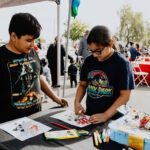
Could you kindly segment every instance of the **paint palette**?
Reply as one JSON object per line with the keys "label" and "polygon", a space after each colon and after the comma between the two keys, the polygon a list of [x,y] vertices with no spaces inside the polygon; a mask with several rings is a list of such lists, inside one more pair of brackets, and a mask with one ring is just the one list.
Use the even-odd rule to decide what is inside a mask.
{"label": "paint palette", "polygon": [[54,115],[52,116],[51,117],[65,122],[72,125],[79,127],[84,127],[90,124],[88,120],[89,120],[89,116],[85,115],[84,116],[76,115],[74,111],[70,110],[68,110]]}

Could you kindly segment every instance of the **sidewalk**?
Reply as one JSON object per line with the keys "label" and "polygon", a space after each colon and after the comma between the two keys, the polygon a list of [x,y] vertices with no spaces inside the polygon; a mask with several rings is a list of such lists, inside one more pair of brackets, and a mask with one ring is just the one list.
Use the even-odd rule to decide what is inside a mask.
{"label": "sidewalk", "polygon": [[[149,113],[150,115],[150,110],[149,106],[150,102],[149,103],[150,99],[150,89],[145,86],[146,87],[142,86],[144,87],[139,87],[131,91],[131,95],[130,99],[128,103],[129,106],[132,106],[143,112]],[[65,98],[68,99],[69,105],[69,109],[74,109],[74,99],[76,91],[76,88],[70,88],[70,81],[68,80],[66,80],[65,93]],[[57,104],[50,100],[48,100],[48,103],[43,103],[42,106],[42,110],[48,109],[51,108],[58,106]],[[60,95],[62,98],[63,91],[63,87],[61,86],[60,91]],[[63,85],[63,81],[64,79],[65,78],[61,77],[61,84],[62,86]],[[84,107],[85,105],[85,97],[87,96],[85,96],[82,102],[83,104]],[[53,89],[56,94],[58,93],[58,91],[56,87],[55,89]]]}
{"label": "sidewalk", "polygon": [[130,101],[129,99],[128,105],[136,107],[137,109],[143,112],[149,113],[150,115],[150,106],[149,108],[150,102],[150,88],[146,87],[148,86],[142,86],[144,87],[139,87],[132,91],[131,94]]}

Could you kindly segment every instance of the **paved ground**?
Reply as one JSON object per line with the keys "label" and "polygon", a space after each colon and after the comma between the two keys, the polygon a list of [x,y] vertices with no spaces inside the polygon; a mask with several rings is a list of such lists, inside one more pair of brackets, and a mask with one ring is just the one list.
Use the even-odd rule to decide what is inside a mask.
{"label": "paved ground", "polygon": [[132,91],[130,101],[129,100],[128,105],[133,106],[134,106],[140,110],[144,112],[146,112],[150,114],[150,88],[149,88],[145,86],[146,87],[139,87]]}
{"label": "paved ground", "polygon": [[[138,109],[142,111],[150,114],[150,88],[144,87],[139,87],[132,91],[131,95],[130,100],[128,103],[128,105],[133,106]],[[65,98],[67,98],[69,102],[69,105],[70,109],[73,109],[74,104],[74,100],[76,89],[77,88],[70,88],[69,80],[66,80],[65,93]],[[48,100],[48,103],[43,103],[42,106],[43,106],[42,108],[43,110],[51,108],[58,106],[58,105],[50,100]],[[60,96],[62,96],[63,92],[62,92],[63,90],[61,86],[60,92]],[[63,78],[61,78],[61,85],[63,85]],[[58,91],[57,89],[53,89],[56,93],[57,95]],[[83,105],[85,104],[85,102],[84,104],[85,98],[83,101]]]}

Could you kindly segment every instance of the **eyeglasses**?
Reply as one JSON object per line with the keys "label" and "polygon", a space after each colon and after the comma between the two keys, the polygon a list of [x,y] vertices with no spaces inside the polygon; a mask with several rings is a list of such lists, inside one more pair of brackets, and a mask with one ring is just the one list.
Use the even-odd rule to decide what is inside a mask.
{"label": "eyeglasses", "polygon": [[92,54],[101,55],[101,54],[105,48],[104,46],[103,48],[99,48],[94,50],[89,49],[91,50],[89,50]]}

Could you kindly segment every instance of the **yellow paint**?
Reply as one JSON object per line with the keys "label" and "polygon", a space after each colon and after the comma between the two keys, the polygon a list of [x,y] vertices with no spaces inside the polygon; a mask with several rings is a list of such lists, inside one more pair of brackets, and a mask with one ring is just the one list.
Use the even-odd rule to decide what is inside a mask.
{"label": "yellow paint", "polygon": [[130,134],[129,134],[128,138],[128,142],[129,146],[137,150],[144,150],[144,139],[143,138],[136,135]]}

